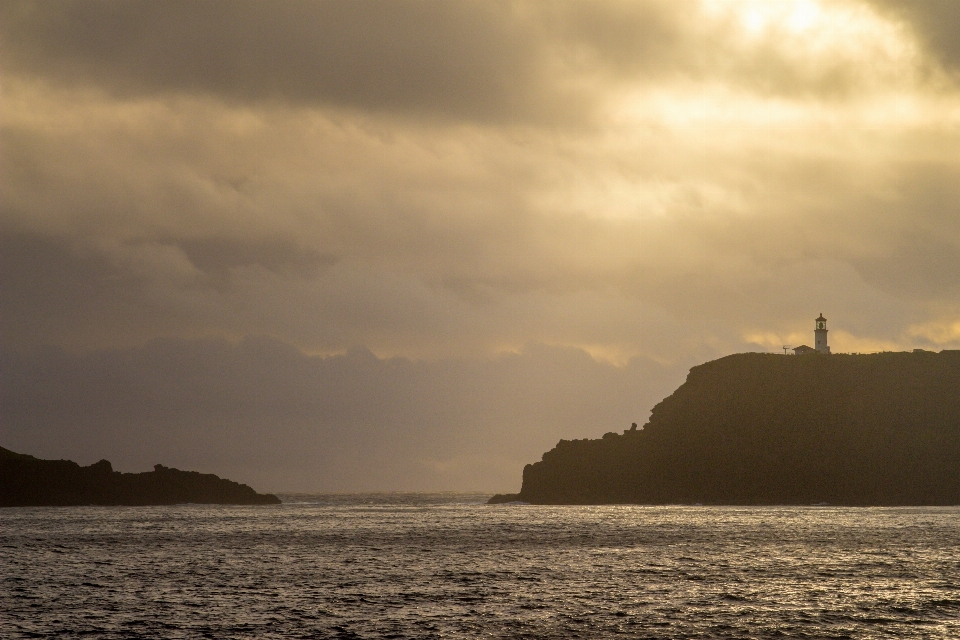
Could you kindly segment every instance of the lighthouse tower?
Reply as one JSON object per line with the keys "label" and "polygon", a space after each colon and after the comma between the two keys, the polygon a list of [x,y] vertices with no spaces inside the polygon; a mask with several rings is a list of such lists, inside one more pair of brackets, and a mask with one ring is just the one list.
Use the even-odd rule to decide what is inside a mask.
{"label": "lighthouse tower", "polygon": [[821,354],[830,354],[830,349],[827,342],[827,335],[828,331],[826,327],[826,320],[821,313],[819,317],[815,320],[816,324],[815,335],[815,350]]}

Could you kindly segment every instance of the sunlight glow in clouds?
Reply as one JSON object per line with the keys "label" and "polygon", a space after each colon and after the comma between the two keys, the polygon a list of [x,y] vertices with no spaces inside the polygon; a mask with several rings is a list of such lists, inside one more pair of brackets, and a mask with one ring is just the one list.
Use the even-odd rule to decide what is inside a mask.
{"label": "sunlight glow in clouds", "polygon": [[702,0],[703,17],[715,20],[734,19],[752,41],[769,34],[805,36],[805,40],[798,40],[790,44],[805,43],[807,49],[816,49],[825,45],[832,49],[845,48],[852,50],[850,37],[861,43],[884,41],[889,45],[902,45],[902,39],[896,34],[897,28],[879,16],[869,7],[852,2],[818,2],[814,0]]}
{"label": "sunlight glow in clouds", "polygon": [[[476,366],[541,345],[582,355],[567,370],[637,371],[645,409],[691,365],[730,353],[807,342],[817,312],[829,317],[835,351],[960,347],[960,49],[953,45],[960,18],[950,3],[899,3],[886,0],[718,0],[396,3],[318,1],[155,4],[43,1],[0,5],[0,92],[0,346],[18,352],[55,346],[78,352],[112,348],[140,349],[156,340],[270,337],[305,353],[332,355],[363,347],[376,356]],[[555,432],[540,424],[529,456],[548,448]],[[449,450],[441,456],[417,452],[422,460],[459,460],[469,452]],[[431,465],[441,476],[457,465]]]}

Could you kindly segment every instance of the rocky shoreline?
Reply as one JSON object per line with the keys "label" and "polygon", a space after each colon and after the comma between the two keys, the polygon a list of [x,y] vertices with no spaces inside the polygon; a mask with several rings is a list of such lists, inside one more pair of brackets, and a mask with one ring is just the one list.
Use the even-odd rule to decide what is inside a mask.
{"label": "rocky shoreline", "polygon": [[84,467],[68,460],[44,460],[11,451],[0,447],[0,507],[31,506],[127,505],[131,506],[164,505],[187,503],[244,505],[260,505],[279,504],[280,500],[272,494],[259,494],[247,485],[220,478],[215,475],[168,468],[158,464],[152,472],[136,473],[122,473],[113,470],[110,462],[106,460]]}

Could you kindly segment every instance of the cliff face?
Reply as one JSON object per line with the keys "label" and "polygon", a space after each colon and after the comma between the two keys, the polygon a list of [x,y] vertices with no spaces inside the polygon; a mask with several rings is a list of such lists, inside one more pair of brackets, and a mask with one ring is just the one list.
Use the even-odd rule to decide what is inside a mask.
{"label": "cliff face", "polygon": [[183,471],[156,465],[153,472],[135,473],[122,473],[113,471],[110,462],[103,460],[86,468],[67,460],[43,460],[0,448],[0,507],[19,506],[124,505],[159,505],[185,503],[231,504],[253,505],[260,504],[276,504],[280,502],[276,496],[256,493],[251,487],[212,475]]}
{"label": "cliff face", "polygon": [[769,354],[736,354],[693,368],[682,386],[653,409],[649,423],[641,430],[607,434],[600,440],[563,441],[524,471],[520,495],[499,497],[551,504],[646,503],[767,504],[928,505],[960,504],[960,352],[916,352],[862,355],[788,356]]}

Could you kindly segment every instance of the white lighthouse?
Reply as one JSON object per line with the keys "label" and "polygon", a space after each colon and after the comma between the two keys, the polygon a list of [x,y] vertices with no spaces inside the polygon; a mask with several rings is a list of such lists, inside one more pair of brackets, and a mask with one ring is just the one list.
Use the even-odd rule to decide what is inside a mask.
{"label": "white lighthouse", "polygon": [[827,340],[827,335],[828,331],[826,327],[826,320],[821,313],[819,317],[815,321],[816,325],[815,334],[815,350],[821,354],[830,354],[830,349]]}

